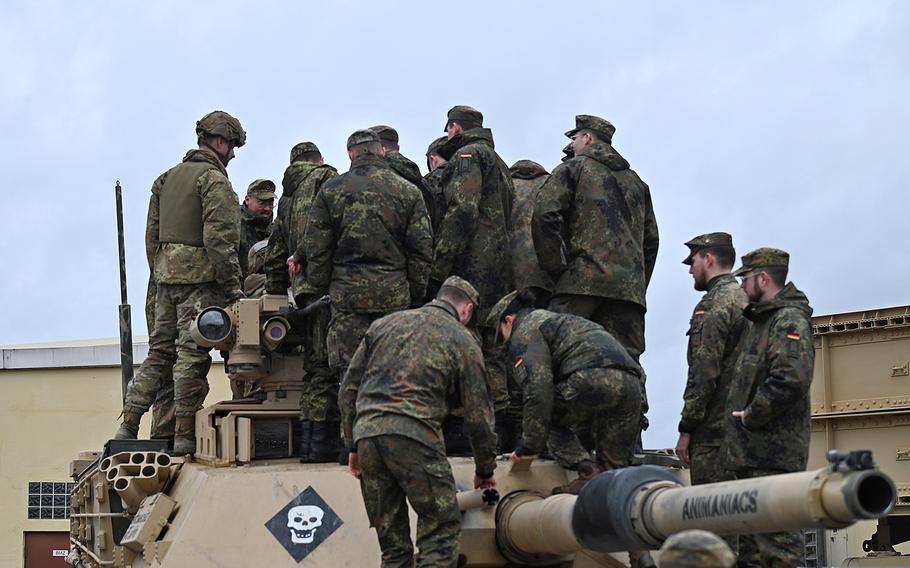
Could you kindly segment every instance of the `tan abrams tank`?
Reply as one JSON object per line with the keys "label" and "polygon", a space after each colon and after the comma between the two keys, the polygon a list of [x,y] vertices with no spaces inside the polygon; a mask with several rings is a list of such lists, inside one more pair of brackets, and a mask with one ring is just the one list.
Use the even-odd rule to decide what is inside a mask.
{"label": "tan abrams tank", "polygon": [[[258,381],[264,392],[260,399],[218,403],[197,413],[197,455],[171,458],[161,441],[110,441],[104,452],[83,454],[71,467],[76,483],[72,496],[70,565],[89,567],[269,566],[362,567],[379,565],[380,554],[374,530],[370,529],[357,482],[343,466],[331,464],[300,465],[296,459],[297,401],[302,365],[298,355],[281,349],[294,344],[293,321],[306,315],[306,310],[291,310],[283,297],[268,296],[260,300],[242,300],[227,310],[205,310],[197,321],[197,342],[230,351],[227,364],[231,378]],[[547,459],[513,465],[505,456],[496,466],[497,490],[472,491],[474,464],[470,458],[451,458],[462,516],[461,566],[553,566],[568,567],[627,566],[629,550],[656,550],[669,535],[687,529],[706,529],[721,535],[818,527],[841,528],[861,519],[877,519],[892,510],[896,491],[890,479],[875,468],[870,452],[831,453],[829,466],[814,471],[686,488],[680,469],[645,465],[604,473],[588,483],[579,495],[548,496],[552,487],[566,482],[571,474]]]}

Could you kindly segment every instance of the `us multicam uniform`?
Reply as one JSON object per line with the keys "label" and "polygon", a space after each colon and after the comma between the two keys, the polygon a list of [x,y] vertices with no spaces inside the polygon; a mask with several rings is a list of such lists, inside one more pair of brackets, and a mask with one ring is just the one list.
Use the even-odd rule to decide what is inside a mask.
{"label": "us multicam uniform", "polygon": [[[584,316],[602,325],[621,343],[637,362],[645,348],[644,331],[645,295],[656,261],[659,239],[649,188],[629,166],[628,162],[609,144],[597,140],[587,146],[577,155],[557,167],[539,192],[532,222],[533,239],[541,266],[556,282],[550,310]],[[648,408],[644,379],[642,374],[642,419]]]}
{"label": "us multicam uniform", "polygon": [[[327,335],[328,362],[336,372],[335,381],[339,380],[369,325],[383,314],[421,304],[424,297],[432,259],[432,237],[423,198],[418,189],[390,170],[386,160],[376,155],[366,154],[353,159],[349,172],[325,182],[312,204],[304,238],[307,261],[307,282],[317,290],[328,290],[332,300],[332,316]],[[337,393],[336,381],[329,391]]]}
{"label": "us multicam uniform", "polygon": [[549,173],[538,163],[528,160],[519,160],[510,168],[515,194],[512,216],[510,241],[512,268],[515,289],[532,287],[549,292],[553,291],[553,282],[549,275],[541,269],[534,246],[531,225],[536,199],[541,187],[549,177]]}
{"label": "us multicam uniform", "polygon": [[583,461],[595,461],[572,430],[579,426],[590,426],[593,433],[598,462],[605,468],[615,468],[629,465],[640,430],[639,416],[641,405],[639,382],[640,367],[614,338],[599,325],[577,316],[553,313],[546,310],[533,310],[519,313],[513,324],[511,337],[508,343],[508,358],[515,372],[516,381],[522,390],[524,402],[522,436],[518,454],[538,454],[547,446],[551,455],[566,467],[574,467]]}
{"label": "us multicam uniform", "polygon": [[380,319],[371,326],[357,350],[341,386],[339,397],[344,437],[349,448],[356,448],[362,473],[361,488],[371,526],[376,528],[382,551],[382,566],[411,567],[414,553],[410,537],[407,500],[418,514],[416,565],[420,567],[456,567],[458,558],[461,518],[455,497],[456,491],[450,465],[446,458],[442,432],[442,420],[456,407],[462,407],[479,477],[489,477],[495,469],[495,436],[492,423],[493,412],[488,393],[481,350],[466,328],[458,321],[456,309],[446,302],[437,300],[416,309],[394,313]]}
{"label": "us multicam uniform", "polygon": [[266,217],[255,215],[245,206],[247,205],[241,203],[240,208],[240,216],[241,220],[240,231],[240,241],[238,257],[242,275],[244,278],[250,274],[248,263],[249,252],[251,247],[257,242],[269,238],[271,232],[272,220],[270,217]]}
{"label": "us multicam uniform", "polygon": [[190,336],[190,325],[199,310],[212,305],[223,305],[240,292],[240,272],[238,256],[240,222],[237,196],[228,180],[225,168],[212,152],[200,149],[189,151],[181,163],[160,176],[152,186],[146,230],[146,250],[157,287],[155,306],[155,324],[149,340],[149,354],[127,389],[123,411],[141,414],[148,410],[165,384],[169,373],[173,372],[176,416],[193,416],[201,406],[208,391],[206,375],[212,362],[207,350],[197,346]]}
{"label": "us multicam uniform", "polygon": [[[508,168],[495,151],[491,130],[484,128],[473,128],[453,137],[438,152],[448,160],[445,175],[448,180],[443,191],[448,203],[440,223],[435,242],[435,253],[431,278],[437,285],[452,275],[460,276],[472,284],[480,293],[480,305],[475,311],[474,321],[485,322],[488,311],[499,299],[513,289],[509,243],[514,190]],[[493,329],[484,329],[479,323],[476,335],[481,338],[494,406],[498,412],[508,406],[507,378],[502,351],[495,345]]]}
{"label": "us multicam uniform", "polygon": [[731,274],[716,276],[708,284],[707,291],[695,308],[690,323],[687,355],[688,376],[679,431],[690,434],[689,453],[692,458],[691,479],[693,485],[724,481],[734,478],[725,462],[725,453],[722,449],[725,427],[728,423],[727,398],[739,353],[738,347],[745,321],[742,314],[748,303],[748,297]]}
{"label": "us multicam uniform", "polygon": [[[812,312],[807,297],[789,282],[774,299],[750,304],[743,313],[750,323],[746,330],[728,400],[728,411],[745,410],[743,421],[728,415],[726,446],[731,466],[739,479],[806,470],[810,433],[810,404],[809,391],[813,373],[815,355],[810,317]],[[758,535],[741,535],[739,542],[739,566],[796,566],[803,550],[803,540],[801,532],[783,532]]]}
{"label": "us multicam uniform", "polygon": [[[316,196],[325,182],[337,176],[337,170],[332,166],[299,160],[292,163],[286,170],[282,182],[283,190],[276,222],[269,244],[269,255],[266,263],[267,279],[266,288],[269,294],[285,294],[289,288],[299,307],[304,307],[319,297],[316,289],[308,283],[305,276],[307,260],[304,241],[309,211]],[[338,420],[334,400],[336,395],[338,379],[330,369],[326,347],[326,340],[330,316],[330,307],[326,306],[317,309],[307,317],[301,334],[306,338],[303,347],[306,377],[300,397],[300,420]],[[291,255],[303,266],[298,274],[289,275],[286,262]]]}
{"label": "us multicam uniform", "polygon": [[[175,427],[174,384],[171,368],[162,375],[160,388],[151,407],[152,417],[150,435],[151,439],[164,439],[173,438]],[[145,312],[148,331],[150,337],[154,327],[155,310],[157,291],[157,286],[154,280],[154,268],[150,266],[150,275],[147,290],[147,294],[145,306]]]}

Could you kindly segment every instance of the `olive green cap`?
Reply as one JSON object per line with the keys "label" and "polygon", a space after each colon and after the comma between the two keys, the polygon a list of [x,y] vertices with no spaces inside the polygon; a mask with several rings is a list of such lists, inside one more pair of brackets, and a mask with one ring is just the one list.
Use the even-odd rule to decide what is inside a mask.
{"label": "olive green cap", "polygon": [[740,276],[759,268],[778,267],[788,267],[789,261],[789,254],[783,250],[772,248],[759,248],[741,257],[742,262],[742,266],[732,274],[735,276]]}
{"label": "olive green cap", "polygon": [[217,110],[207,114],[196,123],[196,129],[197,139],[201,140],[203,136],[207,135],[212,136],[220,136],[236,147],[241,147],[245,144],[246,138],[246,133],[243,129],[238,119],[223,111]]}
{"label": "olive green cap", "polygon": [[610,142],[615,131],[615,127],[608,121],[599,117],[591,115],[576,115],[575,121],[576,125],[574,129],[568,131],[564,134],[570,138],[576,133],[581,130],[586,129],[593,131],[605,142]]}
{"label": "olive green cap", "polygon": [[670,536],[664,543],[660,550],[659,562],[660,568],[729,568],[733,566],[736,559],[729,547],[723,540],[713,533],[702,530],[688,530]]}
{"label": "olive green cap", "polygon": [[347,140],[347,149],[349,149],[356,145],[376,142],[380,142],[380,138],[374,131],[367,129],[360,129],[351,134]]}
{"label": "olive green cap", "polygon": [[694,255],[704,250],[720,246],[733,246],[731,234],[723,232],[714,232],[695,237],[684,244],[690,249],[689,255],[681,262],[686,265],[692,265]]}
{"label": "olive green cap", "polygon": [[319,149],[315,143],[308,141],[307,141],[296,144],[292,149],[290,155],[290,163],[294,163],[296,161],[304,154],[313,152],[317,152],[321,153]]}
{"label": "olive green cap", "polygon": [[271,180],[263,179],[257,179],[250,184],[247,191],[247,195],[252,196],[264,201],[274,199],[276,195],[275,191],[277,186]]}
{"label": "olive green cap", "polygon": [[457,276],[449,276],[443,283],[440,289],[447,288],[452,288],[459,291],[469,298],[472,303],[476,306],[480,306],[480,298],[479,293],[474,286],[462,278]]}
{"label": "olive green cap", "polygon": [[461,123],[474,123],[482,126],[483,122],[483,116],[481,112],[469,106],[463,105],[457,105],[448,111],[447,116],[447,121],[444,127],[444,132],[446,131],[449,123],[453,121]]}
{"label": "olive green cap", "polygon": [[427,157],[433,154],[438,154],[438,151],[449,139],[445,136],[438,138],[429,144],[426,154]]}
{"label": "olive green cap", "polygon": [[517,290],[509,293],[499,300],[491,309],[488,315],[486,323],[488,327],[491,327],[497,330],[497,338],[498,336],[499,323],[508,307],[517,296],[518,292]]}
{"label": "olive green cap", "polygon": [[399,135],[395,129],[387,125],[379,125],[368,128],[377,134],[381,141],[385,141],[392,142],[397,144],[399,141]]}

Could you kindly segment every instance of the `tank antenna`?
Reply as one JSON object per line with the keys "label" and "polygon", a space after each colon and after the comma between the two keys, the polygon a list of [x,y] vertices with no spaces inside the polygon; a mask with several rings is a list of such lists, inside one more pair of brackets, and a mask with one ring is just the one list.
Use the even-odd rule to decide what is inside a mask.
{"label": "tank antenna", "polygon": [[128,302],[127,293],[126,267],[124,237],[122,203],[122,192],[119,180],[116,180],[115,189],[119,261],[120,287],[121,300],[118,311],[119,315],[120,348],[122,385],[122,395],[124,400],[128,385],[133,376],[133,360],[131,316],[131,308]]}

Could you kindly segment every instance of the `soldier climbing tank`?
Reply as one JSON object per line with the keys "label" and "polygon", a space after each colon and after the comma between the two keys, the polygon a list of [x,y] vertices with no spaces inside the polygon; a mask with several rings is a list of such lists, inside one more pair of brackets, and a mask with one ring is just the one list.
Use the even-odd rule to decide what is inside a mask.
{"label": "soldier climbing tank", "polygon": [[[299,434],[297,400],[304,365],[293,347],[300,341],[293,330],[313,306],[295,310],[283,295],[241,300],[226,309],[212,308],[199,313],[193,335],[198,343],[227,351],[226,366],[231,379],[257,382],[262,393],[254,398],[219,403],[201,410],[196,417],[197,452],[194,456],[171,457],[162,441],[111,440],[102,451],[82,453],[70,466],[76,483],[72,495],[70,565],[82,567],[250,566],[377,566],[380,552],[365,512],[357,480],[336,464],[299,464],[295,454]],[[680,469],[645,465],[607,472],[595,478],[577,495],[548,496],[552,487],[566,482],[570,473],[548,460],[512,462],[505,456],[496,463],[497,491],[473,491],[474,464],[469,458],[451,458],[462,513],[461,566],[533,566],[589,567],[627,565],[627,550],[654,550],[674,532],[697,528],[725,534],[820,527],[843,528],[859,520],[884,518],[893,508],[897,492],[891,479],[877,469],[869,452],[830,452],[827,465],[807,472],[689,487]]]}

